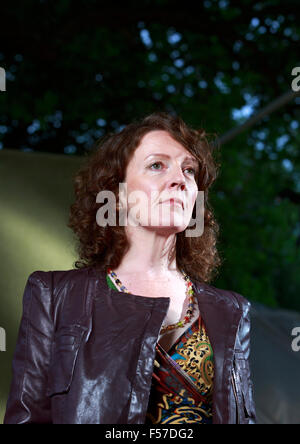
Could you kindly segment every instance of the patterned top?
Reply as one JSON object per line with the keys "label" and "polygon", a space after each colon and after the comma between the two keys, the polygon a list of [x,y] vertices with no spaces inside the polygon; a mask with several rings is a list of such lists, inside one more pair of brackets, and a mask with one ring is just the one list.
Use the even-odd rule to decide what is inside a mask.
{"label": "patterned top", "polygon": [[212,422],[213,365],[213,352],[204,325],[200,316],[193,324],[177,341],[171,348],[167,354],[158,343],[156,349],[156,359],[161,367],[155,366],[153,376],[147,415],[147,423],[162,424],[171,424],[194,423],[208,424]]}
{"label": "patterned top", "polygon": [[[212,424],[212,402],[214,369],[213,362],[213,351],[201,316],[196,320],[179,338],[167,353],[157,342],[156,349],[156,355],[146,419],[146,424],[176,424],[191,423]],[[110,278],[107,276],[108,285],[117,290]]]}

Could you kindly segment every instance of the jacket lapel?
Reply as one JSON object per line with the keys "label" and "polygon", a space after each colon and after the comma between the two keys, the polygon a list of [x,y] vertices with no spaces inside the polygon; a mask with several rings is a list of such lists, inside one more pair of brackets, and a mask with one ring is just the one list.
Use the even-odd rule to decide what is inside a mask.
{"label": "jacket lapel", "polygon": [[235,342],[237,332],[242,313],[242,311],[233,297],[230,297],[230,292],[218,289],[191,279],[194,285],[195,292],[198,302],[199,310],[212,346],[214,359],[214,379],[213,402],[213,423],[228,422],[229,418],[229,396],[231,373]]}
{"label": "jacket lapel", "polygon": [[[221,423],[225,424],[229,422],[229,401],[230,397],[231,371],[236,337],[240,320],[242,315],[242,311],[236,299],[230,291],[222,290],[194,279],[190,278],[192,282],[196,297],[198,302],[199,310],[212,346],[214,359],[214,379],[213,402],[213,423],[217,424]],[[96,272],[93,269],[93,273],[97,278],[103,293],[107,286],[105,272]]]}

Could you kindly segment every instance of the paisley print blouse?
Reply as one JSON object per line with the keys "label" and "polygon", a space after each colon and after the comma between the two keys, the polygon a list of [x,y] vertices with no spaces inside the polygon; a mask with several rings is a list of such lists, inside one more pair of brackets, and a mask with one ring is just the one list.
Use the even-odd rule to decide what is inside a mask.
{"label": "paisley print blouse", "polygon": [[171,348],[167,354],[158,343],[156,349],[156,361],[153,374],[148,410],[146,417],[146,423],[165,424],[197,423],[206,424],[212,423],[212,403],[213,381],[213,352],[201,316],[183,334]]}

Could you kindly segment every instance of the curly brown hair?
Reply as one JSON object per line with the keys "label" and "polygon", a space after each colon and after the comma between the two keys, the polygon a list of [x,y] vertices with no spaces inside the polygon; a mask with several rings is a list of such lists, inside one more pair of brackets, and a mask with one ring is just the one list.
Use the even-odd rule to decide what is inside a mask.
{"label": "curly brown hair", "polygon": [[[176,244],[172,254],[176,259],[177,266],[182,269],[191,277],[208,284],[214,278],[222,261],[216,246],[219,226],[214,216],[208,197],[209,189],[217,177],[219,165],[213,157],[216,145],[209,142],[207,133],[202,129],[195,130],[190,127],[178,116],[173,116],[164,112],[155,112],[139,120],[130,123],[118,133],[109,133],[97,142],[81,168],[74,177],[75,202],[71,205],[68,225],[74,232],[78,241],[77,250],[80,259],[75,262],[75,268],[93,267],[105,271],[109,266],[113,269],[118,267],[129,248],[129,243],[123,226],[99,226],[96,220],[96,214],[100,206],[96,201],[96,197],[99,192],[105,190],[112,191],[119,202],[119,183],[123,183],[127,166],[145,133],[156,130],[165,130],[199,161],[199,172],[196,178],[198,190],[204,192],[204,230],[202,236],[192,237],[185,236],[185,231],[176,234]],[[195,218],[195,206],[191,217]]]}

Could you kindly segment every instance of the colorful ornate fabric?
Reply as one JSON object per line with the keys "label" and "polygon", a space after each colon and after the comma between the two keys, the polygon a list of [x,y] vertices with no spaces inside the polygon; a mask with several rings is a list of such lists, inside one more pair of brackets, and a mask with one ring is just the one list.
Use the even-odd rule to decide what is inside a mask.
{"label": "colorful ornate fabric", "polygon": [[156,360],[161,367],[155,366],[153,374],[152,383],[146,420],[146,424],[172,424],[191,423],[212,424],[212,418],[213,364],[213,351],[200,316],[192,326],[182,335],[167,353],[158,343],[156,347]]}

